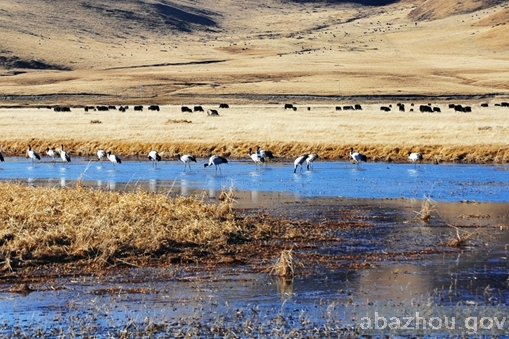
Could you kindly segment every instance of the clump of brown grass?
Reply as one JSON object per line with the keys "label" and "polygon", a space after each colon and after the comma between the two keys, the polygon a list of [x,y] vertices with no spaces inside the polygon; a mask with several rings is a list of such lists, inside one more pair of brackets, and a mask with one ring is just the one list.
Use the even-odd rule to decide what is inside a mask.
{"label": "clump of brown grass", "polygon": [[418,218],[423,221],[428,222],[430,219],[433,212],[437,212],[437,205],[435,201],[428,197],[426,197],[421,206],[421,210],[417,212],[415,212],[416,214],[416,218]]}
{"label": "clump of brown grass", "polygon": [[93,124],[102,124],[102,122],[103,121],[99,120],[95,119],[97,120],[91,120],[90,123]]}
{"label": "clump of brown grass", "polygon": [[271,268],[270,273],[276,276],[290,278],[294,276],[295,272],[295,261],[293,255],[293,249],[283,250],[282,251],[279,257]]}
{"label": "clump of brown grass", "polygon": [[235,216],[233,208],[233,187],[226,195],[225,199],[219,203],[207,204],[199,197],[179,197],[171,198],[164,194],[143,191],[129,192],[104,191],[85,187],[79,184],[71,188],[29,187],[22,184],[0,183],[0,200],[0,262],[5,270],[48,263],[56,263],[84,261],[89,264],[121,263],[131,258],[158,258],[162,256],[189,251],[193,253],[216,253],[226,246],[232,234],[249,234],[250,238],[263,237],[269,226],[264,223]]}
{"label": "clump of brown grass", "polygon": [[461,235],[460,231],[461,231],[458,227],[450,225],[448,226],[455,228],[456,232],[456,237],[454,237],[447,242],[447,246],[454,247],[461,247],[466,245],[467,241],[471,239],[474,235],[474,233],[465,232],[464,230]]}

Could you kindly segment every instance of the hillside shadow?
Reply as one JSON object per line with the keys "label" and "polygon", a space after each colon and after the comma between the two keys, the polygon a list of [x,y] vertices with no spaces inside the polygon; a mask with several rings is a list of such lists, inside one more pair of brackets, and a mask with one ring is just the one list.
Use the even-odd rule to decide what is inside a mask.
{"label": "hillside shadow", "polygon": [[195,24],[205,26],[216,26],[216,22],[206,16],[193,14],[177,8],[164,4],[158,3],[160,4],[154,4],[153,6],[165,19],[170,21],[170,23],[174,24],[176,19],[180,23]]}

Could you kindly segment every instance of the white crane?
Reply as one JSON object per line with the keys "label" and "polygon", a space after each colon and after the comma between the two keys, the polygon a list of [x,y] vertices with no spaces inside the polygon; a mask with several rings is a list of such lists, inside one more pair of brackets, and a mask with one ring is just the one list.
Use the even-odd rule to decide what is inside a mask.
{"label": "white crane", "polygon": [[307,166],[307,170],[309,171],[312,166],[314,161],[319,157],[318,154],[314,153],[311,154],[310,153],[306,159],[305,159]]}
{"label": "white crane", "polygon": [[353,148],[350,148],[350,155],[351,157],[357,165],[359,167],[360,162],[362,161],[366,162],[367,161],[367,157],[364,155],[358,152],[354,152]]}
{"label": "white crane", "polygon": [[305,154],[300,156],[294,160],[294,173],[296,173],[296,171],[299,165],[301,166],[301,173],[302,171],[302,166],[303,164],[306,160],[308,156],[308,154]]}
{"label": "white crane", "polygon": [[205,169],[208,165],[209,166],[215,165],[217,171],[218,167],[221,172],[221,169],[220,164],[228,163],[228,160],[225,158],[220,156],[214,155],[209,158],[209,162],[203,165]]}
{"label": "white crane", "polygon": [[108,151],[107,153],[107,157],[109,161],[113,164],[114,167],[114,169],[116,164],[121,164],[122,162],[120,158],[116,155],[110,153],[112,152]]}
{"label": "white crane", "polygon": [[421,153],[411,152],[409,150],[408,154],[408,158],[416,165],[417,162],[422,162],[423,158],[422,154]]}
{"label": "white crane", "polygon": [[33,151],[30,145],[28,147],[27,153],[27,157],[31,159],[32,163],[36,161],[41,159],[37,152]]}
{"label": "white crane", "polygon": [[54,162],[56,157],[57,157],[58,153],[52,148],[47,147],[46,152],[47,155],[52,158],[53,163]]}
{"label": "white crane", "polygon": [[252,159],[255,164],[256,165],[261,164],[265,162],[265,158],[260,155],[261,154],[256,153],[252,153],[252,148],[249,148],[248,156]]}
{"label": "white crane", "polygon": [[101,149],[97,151],[97,155],[98,161],[101,161],[102,162],[105,157],[106,159],[106,155],[107,156],[105,151]]}
{"label": "white crane", "polygon": [[196,160],[195,156],[187,154],[182,155],[178,154],[177,155],[178,159],[184,163],[184,171],[188,165],[191,172],[191,167],[190,163],[193,162],[197,163],[196,162]]}
{"label": "white crane", "polygon": [[70,155],[64,150],[64,147],[62,143],[60,152],[60,156],[62,160],[62,161],[66,163],[71,161]]}
{"label": "white crane", "polygon": [[148,153],[148,159],[153,162],[151,163],[155,166],[157,166],[157,162],[161,161],[162,159],[160,155],[159,155],[157,151],[153,150]]}

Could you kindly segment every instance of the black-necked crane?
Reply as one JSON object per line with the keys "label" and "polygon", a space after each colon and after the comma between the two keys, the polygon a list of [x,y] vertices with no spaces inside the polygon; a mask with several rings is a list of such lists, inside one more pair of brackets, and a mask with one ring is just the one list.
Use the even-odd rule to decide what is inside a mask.
{"label": "black-necked crane", "polygon": [[265,162],[265,158],[263,157],[261,157],[261,155],[257,153],[252,153],[252,148],[249,148],[248,156],[252,159],[255,164],[256,165],[261,164]]}
{"label": "black-necked crane", "polygon": [[157,166],[157,162],[161,161],[162,159],[160,155],[159,155],[157,151],[153,150],[148,153],[148,159],[153,162],[151,163],[155,166]]}
{"label": "black-necked crane", "polygon": [[314,161],[319,157],[318,154],[314,153],[310,154],[309,154],[305,161],[306,161],[307,167],[308,172],[312,166]]}
{"label": "black-necked crane", "polygon": [[114,169],[116,164],[121,164],[122,162],[120,158],[117,155],[113,154],[112,155],[110,151],[107,152],[107,157],[109,161],[113,164],[114,167]]}
{"label": "black-necked crane", "polygon": [[60,152],[60,156],[62,160],[62,161],[66,163],[71,161],[70,155],[64,150],[64,147],[62,143]]}
{"label": "black-necked crane", "polygon": [[182,162],[184,163],[184,171],[188,165],[190,170],[191,172],[191,162],[197,162],[195,156],[187,154],[181,155],[182,154],[177,154],[177,158]]}
{"label": "black-necked crane", "polygon": [[294,172],[295,174],[298,167],[299,166],[301,166],[301,172],[302,170],[302,166],[303,164],[306,160],[308,156],[308,154],[305,154],[300,156],[294,160]]}
{"label": "black-necked crane", "polygon": [[408,158],[416,165],[417,162],[422,162],[423,158],[422,154],[421,153],[411,152],[409,150],[408,154]]}
{"label": "black-necked crane", "polygon": [[273,159],[274,157],[272,152],[268,150],[261,150],[259,146],[257,148],[257,154],[266,161],[268,159]]}
{"label": "black-necked crane", "polygon": [[36,161],[41,159],[37,152],[36,152],[33,150],[32,149],[30,145],[29,144],[26,157],[30,158],[32,162],[32,163]]}
{"label": "black-necked crane", "polygon": [[351,157],[357,165],[358,167],[360,163],[360,162],[364,161],[365,162],[367,161],[367,157],[365,155],[358,152],[354,152],[353,148],[350,148],[350,155]]}
{"label": "black-necked crane", "polygon": [[54,162],[56,157],[58,156],[58,154],[55,150],[55,149],[47,147],[46,152],[47,155],[52,158],[53,163]]}
{"label": "black-necked crane", "polygon": [[97,151],[97,155],[98,161],[101,161],[102,162],[104,158],[106,158],[107,155],[105,151],[101,149]]}
{"label": "black-necked crane", "polygon": [[205,169],[208,165],[209,166],[215,165],[217,171],[218,167],[221,172],[221,168],[220,165],[223,164],[228,163],[228,160],[225,158],[220,156],[214,155],[209,158],[209,162],[203,165]]}

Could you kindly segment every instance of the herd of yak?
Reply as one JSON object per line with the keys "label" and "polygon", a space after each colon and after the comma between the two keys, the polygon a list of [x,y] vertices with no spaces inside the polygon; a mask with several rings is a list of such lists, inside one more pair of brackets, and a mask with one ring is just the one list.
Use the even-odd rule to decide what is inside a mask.
{"label": "herd of yak", "polygon": [[[117,110],[117,107],[113,105],[99,105],[97,106],[84,106],[84,111],[104,111]],[[441,111],[440,107],[428,104],[426,105],[419,105],[418,109],[422,113],[433,113],[435,112],[440,113]],[[464,105],[450,103],[448,107],[455,110],[457,112],[472,112],[472,106],[462,106]],[[203,106],[197,105],[192,108],[185,106],[181,106],[181,112],[183,113],[204,112]],[[362,106],[358,104],[353,105],[335,106],[335,111],[348,110],[362,110]],[[57,106],[47,106],[48,109],[52,109],[57,112],[70,112],[72,107],[56,105]],[[397,109],[401,112],[405,112],[407,108],[404,103],[396,103]],[[288,103],[284,105],[284,110],[289,109],[296,111],[298,106]],[[393,109],[392,104],[385,106],[380,106],[381,111],[389,112]],[[211,116],[218,116],[219,112],[215,109],[208,109],[207,114]],[[160,111],[159,105],[149,105],[147,110],[154,111]],[[494,103],[494,106],[509,107],[509,102]],[[136,105],[132,108],[136,111],[143,111],[144,107],[141,105]],[[129,109],[129,106],[119,106],[118,111],[124,112]],[[229,105],[225,103],[221,103],[218,108],[229,108]],[[415,104],[411,103],[408,111],[413,113]],[[488,103],[481,103],[480,107],[488,107]],[[307,107],[307,110],[311,110],[311,107]]]}

